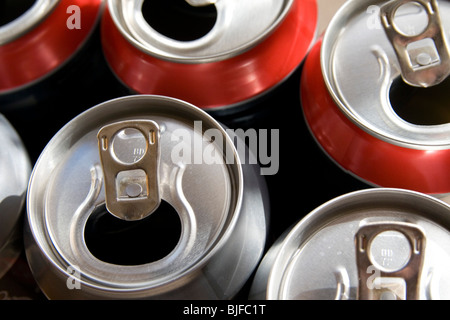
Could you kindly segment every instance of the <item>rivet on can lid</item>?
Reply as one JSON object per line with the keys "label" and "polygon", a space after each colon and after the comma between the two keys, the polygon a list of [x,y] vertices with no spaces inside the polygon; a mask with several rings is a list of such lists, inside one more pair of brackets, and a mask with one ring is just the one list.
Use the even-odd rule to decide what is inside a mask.
{"label": "rivet on can lid", "polygon": [[417,56],[416,61],[416,62],[422,66],[426,66],[432,63],[432,57],[427,53],[421,53]]}
{"label": "rivet on can lid", "polygon": [[138,197],[142,194],[143,188],[140,184],[136,183],[131,183],[126,186],[126,192],[127,194],[130,198],[134,198]]}

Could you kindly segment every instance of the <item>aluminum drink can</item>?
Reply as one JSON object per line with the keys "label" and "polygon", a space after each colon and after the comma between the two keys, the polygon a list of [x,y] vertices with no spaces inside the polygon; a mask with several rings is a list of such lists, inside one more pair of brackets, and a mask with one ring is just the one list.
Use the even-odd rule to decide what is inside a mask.
{"label": "aluminum drink can", "polygon": [[302,107],[307,124],[314,138],[327,155],[341,168],[372,186],[410,189],[443,198],[450,194],[450,110],[445,100],[449,81],[446,77],[450,71],[448,37],[444,30],[450,30],[450,3],[446,1],[423,0],[415,1],[404,0],[400,1],[351,0],[346,2],[333,18],[323,38],[314,46],[305,62],[301,84]]}
{"label": "aluminum drink can", "polygon": [[0,220],[0,278],[2,278],[15,262],[23,250],[22,241],[23,217],[28,180],[30,176],[31,166],[27,153],[18,134],[5,117],[0,114]]}
{"label": "aluminum drink can", "polygon": [[450,299],[448,268],[450,268],[450,207],[444,202],[429,195],[405,189],[379,188],[372,188],[357,191],[342,195],[319,206],[282,235],[267,252],[257,271],[250,292],[250,299],[293,300],[299,299],[312,300],[376,300],[391,299],[395,300],[438,299]]}
{"label": "aluminum drink can", "polygon": [[233,143],[232,135],[204,111],[180,100],[163,96],[139,95],[113,99],[92,108],[76,117],[57,133],[44,150],[33,171],[28,191],[28,230],[25,235],[26,251],[31,270],[45,295],[51,299],[227,299],[234,297],[251,276],[263,254],[269,213],[265,183],[255,165],[241,161],[242,156]]}
{"label": "aluminum drink can", "polygon": [[[134,93],[167,95],[187,101],[215,115],[234,113],[238,110],[247,109],[250,104],[276,87],[291,75],[303,60],[315,39],[317,24],[317,7],[316,0],[304,0],[226,1],[206,0],[194,1],[186,0],[155,2],[138,0],[127,3],[115,0],[108,0],[102,23],[102,39],[105,56],[117,78]],[[194,23],[200,21],[199,26]]]}
{"label": "aluminum drink can", "polygon": [[[7,110],[33,106],[41,101],[59,93],[70,79],[78,76],[77,72],[81,64],[76,58],[84,57],[87,51],[88,43],[98,24],[103,8],[102,0],[26,0],[22,1],[4,0],[0,5],[0,110]],[[72,81],[83,82],[76,79]]]}

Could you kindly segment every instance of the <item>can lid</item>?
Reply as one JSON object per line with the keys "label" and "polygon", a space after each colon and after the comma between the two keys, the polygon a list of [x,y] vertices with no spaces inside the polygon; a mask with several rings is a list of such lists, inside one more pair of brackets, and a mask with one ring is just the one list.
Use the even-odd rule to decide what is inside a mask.
{"label": "can lid", "polygon": [[427,195],[411,191],[398,189],[375,188],[350,193],[329,201],[312,212],[299,223],[285,236],[281,238],[270,272],[267,289],[267,298],[273,299],[448,299],[450,295],[449,287],[450,279],[446,271],[450,266],[450,207],[443,202]]}
{"label": "can lid", "polygon": [[[450,145],[450,123],[438,123],[430,125],[422,125],[405,120],[396,113],[390,96],[397,79],[401,79],[402,69],[397,54],[382,25],[382,8],[386,1],[375,0],[359,1],[352,0],[345,3],[332,20],[324,36],[321,54],[322,71],[329,91],[342,112],[359,127],[375,136],[393,144],[421,150],[437,150],[448,149]],[[423,3],[402,9],[393,22],[398,24],[406,32],[419,33],[429,26],[427,14]],[[423,53],[430,48],[435,48],[428,55],[433,62],[439,61],[437,48],[443,48],[428,38],[423,41],[415,41],[408,48],[410,55],[417,55],[415,60],[419,64],[426,64],[428,59]],[[450,6],[449,1],[439,1],[439,6],[441,21],[444,30],[450,29]],[[424,114],[429,113],[428,104],[419,110]],[[405,101],[410,97],[403,95],[399,99]],[[448,43],[450,33],[444,35]]]}
{"label": "can lid", "polygon": [[256,1],[222,0],[211,1],[207,0],[181,0],[177,2],[191,6],[202,6],[207,5],[214,6],[216,14],[216,19],[210,31],[196,39],[187,41],[176,40],[159,32],[151,26],[152,21],[147,21],[143,13],[144,0],[129,1],[125,2],[118,0],[108,0],[108,7],[114,21],[120,31],[128,41],[141,50],[151,55],[169,60],[195,63],[200,62],[222,60],[241,53],[254,46],[271,33],[280,23],[284,18],[292,5],[293,0],[260,0]]}
{"label": "can lid", "polygon": [[32,29],[44,19],[55,7],[61,0],[35,0],[31,7],[16,19],[0,27],[0,46],[13,41],[18,38]]}
{"label": "can lid", "polygon": [[7,120],[0,114],[0,210],[0,255],[2,250],[7,243],[14,227],[16,226],[22,213],[29,178],[31,169],[30,161],[27,153],[18,134]]}
{"label": "can lid", "polygon": [[[92,108],[71,121],[53,138],[42,154],[35,167],[29,190],[28,218],[35,240],[53,263],[65,273],[68,266],[77,266],[80,270],[84,285],[105,290],[152,290],[192,272],[205,262],[227,241],[239,215],[243,191],[243,179],[241,165],[232,141],[221,126],[203,111],[185,102],[167,97],[141,95],[115,99]],[[178,215],[181,226],[181,233],[170,253],[158,260],[135,264],[110,263],[94,255],[86,243],[87,221],[109,201],[104,198],[111,195],[124,206],[118,206],[118,216],[127,218],[127,212],[123,213],[123,208],[137,208],[139,201],[151,198],[151,207],[146,207],[151,212],[158,204],[153,203],[152,194],[171,205]],[[145,243],[145,250],[149,251],[164,244],[160,243]],[[101,160],[100,155],[108,149],[114,159]],[[158,144],[159,156],[151,156],[155,150],[147,144]],[[107,166],[104,161],[116,161],[119,166]],[[152,137],[147,140],[144,135],[153,131]],[[113,182],[106,186],[106,180],[112,177]],[[227,162],[222,158],[226,149]],[[103,148],[106,139],[109,148]],[[145,157],[150,153],[150,161]]]}

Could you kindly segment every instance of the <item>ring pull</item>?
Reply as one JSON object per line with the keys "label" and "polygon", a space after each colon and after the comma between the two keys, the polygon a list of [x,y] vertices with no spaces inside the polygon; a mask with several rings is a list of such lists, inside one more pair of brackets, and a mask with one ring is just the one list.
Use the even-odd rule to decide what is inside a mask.
{"label": "ring pull", "polygon": [[394,48],[399,61],[403,80],[411,86],[424,87],[434,86],[445,80],[450,74],[450,53],[448,44],[443,27],[439,11],[438,5],[436,0],[393,0],[382,6],[380,11],[381,23],[389,40]]}
{"label": "ring pull", "polygon": [[140,120],[138,121],[126,121],[110,124],[100,129],[98,133],[98,140],[100,160],[104,175],[106,208],[113,215],[124,220],[140,220],[150,215],[158,208],[161,201],[159,188],[160,132],[158,124],[149,120]]}
{"label": "ring pull", "polygon": [[412,224],[400,222],[390,222],[388,223],[374,223],[365,225],[359,229],[355,237],[356,255],[359,282],[358,289],[358,299],[365,300],[419,300],[420,282],[424,258],[426,241],[424,233],[419,228]]}

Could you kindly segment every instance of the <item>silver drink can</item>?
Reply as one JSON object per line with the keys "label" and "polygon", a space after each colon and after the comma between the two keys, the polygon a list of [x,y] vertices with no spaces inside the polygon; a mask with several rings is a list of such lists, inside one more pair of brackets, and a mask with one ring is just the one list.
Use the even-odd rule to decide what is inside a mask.
{"label": "silver drink can", "polygon": [[28,191],[28,231],[25,238],[27,258],[36,280],[47,297],[53,299],[228,299],[235,296],[249,279],[263,254],[267,231],[268,207],[265,183],[255,165],[245,163],[235,144],[239,142],[216,121],[199,108],[177,99],[161,96],[139,95],[114,99],[93,107],[72,120],[54,136],[42,153],[33,171]]}
{"label": "silver drink can", "polygon": [[290,300],[302,299],[309,300],[344,300],[365,299],[376,300],[391,299],[395,300],[438,299],[450,299],[448,268],[450,264],[450,207],[444,202],[426,194],[403,189],[372,188],[349,193],[336,198],[318,207],[289,230],[270,248],[257,271],[250,293],[251,299]]}
{"label": "silver drink can", "polygon": [[18,134],[6,119],[0,113],[0,220],[0,278],[2,278],[15,262],[19,256],[23,249],[22,244],[22,229],[23,227],[22,220],[28,182],[31,170],[30,160],[21,140]]}

